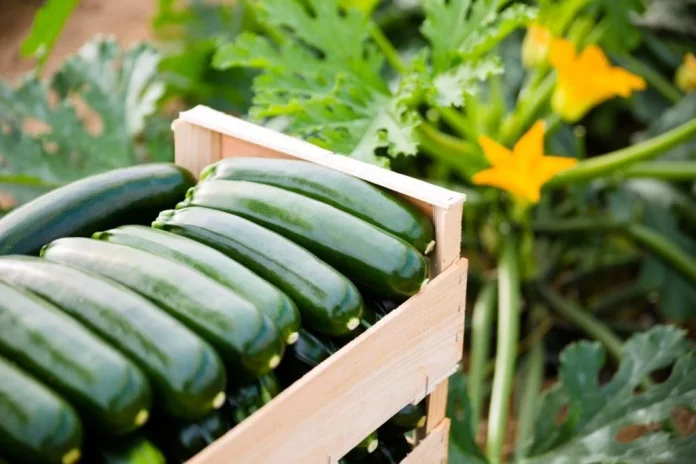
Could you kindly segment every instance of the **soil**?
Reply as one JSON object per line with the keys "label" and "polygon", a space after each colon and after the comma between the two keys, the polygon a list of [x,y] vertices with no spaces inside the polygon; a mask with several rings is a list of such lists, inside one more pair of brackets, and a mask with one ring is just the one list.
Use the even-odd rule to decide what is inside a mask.
{"label": "soil", "polygon": [[[152,38],[150,23],[157,9],[157,0],[81,0],[65,27],[42,73],[49,74],[57,68],[66,56],[75,52],[95,34],[115,35],[122,44],[127,45]],[[42,0],[0,0],[0,78],[14,80],[34,67],[34,60],[20,57],[19,48],[30,29],[36,9],[42,4]]]}

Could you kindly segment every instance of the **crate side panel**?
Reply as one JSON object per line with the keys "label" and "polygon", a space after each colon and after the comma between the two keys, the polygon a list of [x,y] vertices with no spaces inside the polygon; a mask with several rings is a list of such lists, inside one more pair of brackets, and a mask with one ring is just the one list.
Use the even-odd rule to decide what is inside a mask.
{"label": "crate side panel", "polygon": [[406,404],[425,394],[430,387],[454,368],[461,357],[460,341],[463,329],[463,320],[458,309],[463,303],[467,261],[461,260],[427,285],[423,291],[411,298],[377,324],[312,371],[239,426],[207,448],[190,462],[194,464],[221,464],[233,461],[238,464],[276,463],[334,463]]}
{"label": "crate side panel", "polygon": [[174,124],[175,154],[175,160],[176,164],[189,170],[197,178],[204,167],[217,161],[221,158],[222,154],[221,139],[221,134],[199,126],[178,120]]}
{"label": "crate side panel", "polygon": [[402,464],[442,464],[447,462],[449,432],[450,428],[450,419],[444,419],[437,427],[428,434],[401,463]]}

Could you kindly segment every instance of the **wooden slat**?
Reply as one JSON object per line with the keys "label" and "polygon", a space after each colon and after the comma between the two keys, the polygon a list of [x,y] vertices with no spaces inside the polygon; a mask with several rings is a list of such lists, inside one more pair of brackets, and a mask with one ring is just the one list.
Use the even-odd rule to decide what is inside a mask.
{"label": "wooden slat", "polygon": [[[463,195],[420,180],[386,170],[349,157],[337,154],[307,142],[208,108],[203,106],[198,106],[188,111],[180,113],[179,121],[184,121],[247,143],[237,146],[236,149],[259,147],[265,148],[257,152],[246,156],[266,156],[270,153],[275,152],[323,165],[343,172],[435,206],[447,209],[460,204],[465,200]],[[226,153],[229,153],[230,147],[226,146]]]}
{"label": "wooden slat", "polygon": [[400,463],[402,464],[443,464],[447,462],[448,444],[448,439],[450,427],[450,419],[444,419],[436,428],[432,430],[428,437],[421,441],[419,445]]}
{"label": "wooden slat", "polygon": [[222,155],[221,146],[221,134],[206,128],[179,120],[174,122],[175,145],[175,160],[176,164],[187,169],[198,178],[200,173],[203,168],[212,163],[219,160]]}
{"label": "wooden slat", "polygon": [[334,463],[406,404],[425,394],[430,386],[451,372],[461,358],[461,338],[463,322],[459,308],[463,305],[466,280],[467,262],[462,259],[430,282],[423,291],[411,298],[359,337],[283,392],[274,400],[190,461],[194,464],[250,463]]}

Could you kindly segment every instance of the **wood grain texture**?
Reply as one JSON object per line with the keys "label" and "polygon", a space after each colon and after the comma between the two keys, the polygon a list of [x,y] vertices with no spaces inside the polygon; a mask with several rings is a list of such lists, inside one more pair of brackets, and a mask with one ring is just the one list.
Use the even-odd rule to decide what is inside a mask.
{"label": "wood grain texture", "polygon": [[218,133],[202,127],[179,120],[173,123],[175,146],[175,163],[187,169],[198,178],[202,169],[210,164],[219,160],[222,156],[221,145],[222,136]]}
{"label": "wood grain texture", "polygon": [[235,464],[281,463],[334,463],[406,404],[426,394],[435,381],[447,376],[460,360],[463,322],[459,308],[463,305],[468,261],[462,259],[430,282],[423,290],[282,393],[270,403],[191,460],[191,464],[222,464],[234,460]]}
{"label": "wood grain texture", "polygon": [[450,419],[444,419],[439,424],[401,463],[402,464],[445,464],[447,461],[448,445],[448,439],[450,427]]}
{"label": "wood grain texture", "polygon": [[239,145],[230,145],[230,141],[226,141],[225,152],[226,156],[232,156],[244,148],[263,147],[255,156],[273,156],[274,152],[323,165],[346,173],[432,205],[444,208],[450,208],[464,202],[464,195],[423,181],[380,168],[343,155],[337,154],[307,142],[202,106],[198,106],[188,111],[180,113],[179,120],[222,134],[247,143]]}

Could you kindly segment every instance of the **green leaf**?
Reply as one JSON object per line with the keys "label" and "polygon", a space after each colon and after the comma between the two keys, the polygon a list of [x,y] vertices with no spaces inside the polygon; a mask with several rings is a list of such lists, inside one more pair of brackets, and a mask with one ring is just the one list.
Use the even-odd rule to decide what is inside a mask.
{"label": "green leaf", "polygon": [[500,12],[499,9],[508,2],[499,0],[481,0],[473,3],[469,0],[424,0],[423,4],[426,16],[421,31],[431,44],[432,72],[433,85],[430,92],[430,102],[435,105],[444,106],[464,106],[464,95],[475,95],[481,83],[493,76],[504,73],[502,63],[498,57],[488,54],[504,39],[516,29],[524,26],[536,17],[536,9],[520,4],[513,5]]}
{"label": "green leaf", "polygon": [[606,28],[602,38],[602,45],[608,50],[615,52],[628,52],[633,50],[640,44],[641,38],[641,32],[631,22],[631,17],[643,11],[644,0],[600,0],[599,2],[607,22]]}
{"label": "green leaf", "polygon": [[[564,350],[561,356],[560,382],[544,394],[537,419],[534,442],[522,462],[529,464],[557,464],[571,462],[575,464],[606,463],[637,464],[671,462],[690,462],[696,449],[696,436],[676,437],[665,431],[649,429],[645,435],[629,443],[617,441],[616,436],[627,427],[637,425],[652,425],[669,421],[674,409],[681,406],[692,409],[696,406],[696,354],[682,331],[672,327],[658,326],[645,333],[635,335],[624,344],[624,354],[618,370],[611,381],[601,386],[598,377],[605,361],[605,353],[599,343],[582,342],[574,344]],[[638,394],[634,393],[639,384],[652,372],[673,365],[670,378]],[[559,424],[560,412],[567,408],[566,418]]]}
{"label": "green leaf", "polygon": [[475,442],[476,433],[473,429],[470,399],[467,392],[466,381],[467,377],[463,373],[452,376],[450,379],[447,411],[447,415],[451,420],[450,437],[449,460],[450,464],[485,464],[487,461],[483,453]]}
{"label": "green leaf", "polygon": [[289,116],[291,120],[288,130],[317,144],[372,163],[386,165],[387,159],[374,155],[377,149],[384,148],[389,155],[415,154],[417,147],[414,131],[418,123],[417,115],[409,106],[418,88],[406,80],[391,94],[380,74],[384,59],[368,39],[369,34],[367,16],[353,8],[342,13],[336,0],[310,0],[311,12],[299,1],[271,0],[257,5],[259,17],[282,33],[285,39],[279,46],[262,36],[248,32],[240,34],[233,42],[220,47],[212,64],[219,69],[242,66],[264,70],[254,81],[255,95],[251,115],[257,119],[279,116]]}
{"label": "green leaf", "polygon": [[[97,39],[89,42],[75,55],[69,58],[49,81],[42,81],[35,75],[28,75],[15,89],[0,81],[0,140],[0,180],[5,186],[4,191],[19,189],[28,183],[49,188],[64,184],[84,176],[115,168],[156,159],[172,159],[171,132],[159,130],[155,136],[163,142],[157,146],[158,153],[148,152],[144,146],[154,147],[147,138],[146,123],[156,110],[157,103],[163,91],[163,84],[158,80],[156,69],[160,59],[159,54],[149,46],[139,45],[123,52],[113,39]],[[32,196],[24,193],[17,197],[23,201]],[[144,138],[145,146],[139,142]]]}
{"label": "green leaf", "polygon": [[[638,135],[636,142],[643,141],[664,133],[679,126],[680,125],[696,118],[696,93],[691,93],[684,96],[682,100],[664,112],[644,131]],[[696,160],[696,140],[682,144],[664,153],[659,159],[674,160]]]}
{"label": "green leaf", "polygon": [[23,57],[28,57],[32,56],[36,57],[40,66],[43,64],[53,48],[63,28],[79,1],[80,0],[47,0],[39,9],[35,16],[31,31],[23,43],[20,50]]}

